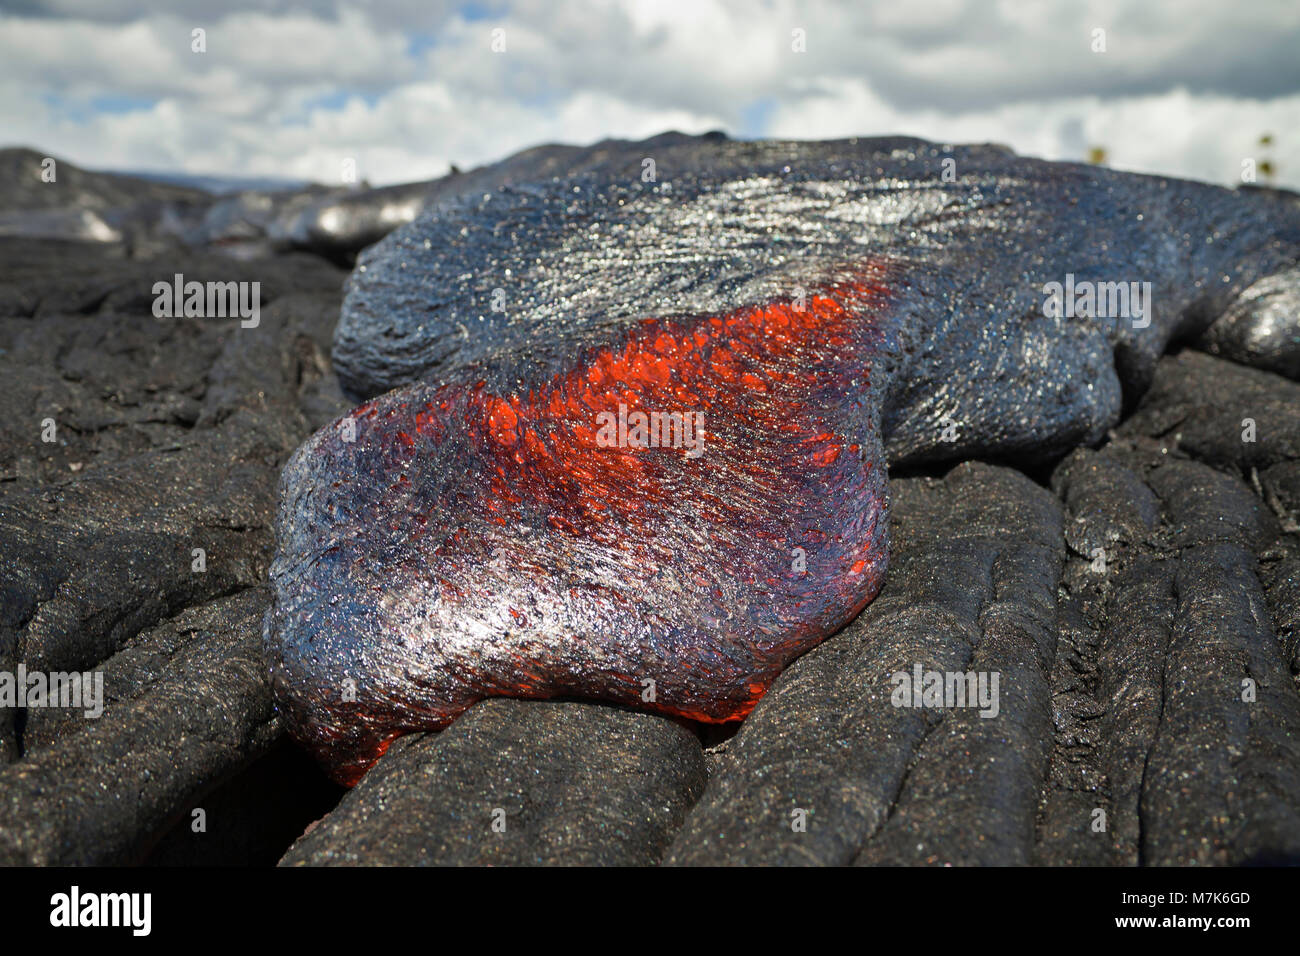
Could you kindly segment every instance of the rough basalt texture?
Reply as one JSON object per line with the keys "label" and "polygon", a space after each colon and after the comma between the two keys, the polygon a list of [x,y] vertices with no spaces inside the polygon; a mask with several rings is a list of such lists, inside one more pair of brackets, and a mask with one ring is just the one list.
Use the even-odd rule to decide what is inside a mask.
{"label": "rough basalt texture", "polygon": [[[473,706],[444,732],[399,741],[343,803],[275,718],[258,644],[276,479],[293,447],[348,410],[327,357],[344,274],[307,256],[265,257],[244,265],[175,249],[144,265],[124,244],[0,240],[0,506],[0,671],[11,670],[30,647],[103,670],[109,706],[98,722],[58,708],[0,711],[0,857],[13,862],[271,863],[337,802],[339,810],[302,837],[289,862],[739,862],[747,860],[954,862],[1025,859],[1038,863],[1297,862],[1294,721],[1300,666],[1300,387],[1278,376],[1186,350],[1160,360],[1147,395],[1121,419],[1111,442],[1025,474],[970,463],[891,481],[892,572],[864,615],[787,668],[744,723],[697,728],[699,744],[668,718],[593,703],[498,700]],[[971,660],[999,660],[1007,672],[999,718],[983,719],[954,710],[896,711],[880,696],[894,666],[961,660],[975,641]],[[265,295],[260,329],[240,329],[237,320],[157,320],[150,315],[151,283],[178,272],[204,279],[260,279]],[[1041,635],[1044,594],[1056,593],[1055,638]],[[207,573],[192,572],[190,542],[207,546]],[[45,416],[60,423],[55,444],[40,441]],[[1240,699],[1245,670],[1258,681],[1255,701]],[[712,853],[692,853],[691,841],[708,832]],[[492,808],[506,810],[506,833],[492,830]],[[792,809],[808,810],[805,832],[792,830]],[[1039,795],[1028,838],[1026,793]],[[700,797],[700,745],[711,779]],[[1255,422],[1255,441],[1243,441],[1244,418]],[[193,829],[194,810],[206,811],[207,829]]]}
{"label": "rough basalt texture", "polygon": [[[171,253],[166,259],[130,259],[120,245],[0,239],[0,466],[0,669],[102,671],[107,705],[101,718],[88,720],[81,709],[0,707],[0,858],[8,862],[81,863],[139,862],[159,838],[199,807],[212,811],[205,837],[235,848],[268,817],[269,800],[259,801],[255,818],[216,814],[216,794],[234,786],[282,736],[260,648],[276,484],[282,464],[297,443],[347,409],[327,361],[343,273],[318,259],[294,254],[245,266],[217,256]],[[258,328],[242,328],[238,319],[160,319],[152,316],[152,285],[179,272],[198,280],[262,282],[262,316]],[[195,570],[195,548],[204,550],[203,570]],[[47,418],[54,422],[53,442],[44,441]]]}
{"label": "rough basalt texture", "polygon": [[695,734],[665,718],[581,703],[492,700],[476,705],[444,733],[410,737],[397,742],[331,815],[308,831],[284,857],[285,865],[644,865],[656,863],[707,779],[703,754]]}
{"label": "rough basalt texture", "polygon": [[[1061,465],[1053,479],[1072,515],[1066,534],[1074,554],[1062,580],[1057,751],[1043,808],[1041,859],[1085,863],[1208,864],[1276,863],[1300,859],[1300,701],[1296,692],[1294,657],[1283,632],[1287,599],[1267,566],[1295,549],[1295,535],[1283,535],[1276,515],[1244,482],[1202,464],[1170,456],[1171,443],[1142,437],[1119,439],[1098,453],[1078,451]],[[1078,825],[1081,813],[1105,810],[1111,824],[1104,835]]]}
{"label": "rough basalt texture", "polygon": [[[402,732],[442,727],[481,697],[569,695],[607,700],[711,722],[743,717],[788,662],[850,620],[877,592],[888,553],[882,489],[884,469],[976,455],[1040,461],[1101,438],[1152,379],[1157,359],[1173,338],[1199,335],[1221,314],[1274,330],[1251,345],[1286,364],[1298,321],[1257,291],[1270,275],[1285,289],[1300,276],[1300,210],[1269,195],[1017,158],[996,147],[944,148],[905,138],[801,144],[681,138],[607,145],[603,159],[563,181],[547,180],[444,200],[364,254],[350,281],[333,355],[345,387],[363,395],[417,381],[370,401],[310,440],[285,467],[267,635],[277,695],[292,733],[349,784]],[[702,414],[708,438],[698,458],[679,448],[606,447],[600,417],[625,411]],[[1045,283],[1149,283],[1144,309],[1083,316],[1045,310]],[[641,180],[642,156],[655,160],[656,182]]]}
{"label": "rough basalt texture", "polygon": [[0,864],[94,865],[140,863],[154,841],[188,809],[205,806],[205,798],[219,782],[266,751],[280,731],[262,665],[258,626],[266,604],[265,592],[250,590],[200,607],[141,635],[97,668],[104,676],[105,711],[98,719],[86,720],[81,711],[40,710],[26,742],[26,758],[0,770]]}

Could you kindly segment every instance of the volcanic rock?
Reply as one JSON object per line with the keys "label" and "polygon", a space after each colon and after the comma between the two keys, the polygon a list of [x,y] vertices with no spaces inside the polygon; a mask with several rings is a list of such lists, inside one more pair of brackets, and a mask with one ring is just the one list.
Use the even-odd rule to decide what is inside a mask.
{"label": "volcanic rock", "polygon": [[444,733],[400,739],[338,808],[297,842],[281,862],[287,865],[642,865],[655,863],[706,781],[705,764],[698,739],[691,732],[661,717],[581,703],[492,700],[476,705]]}

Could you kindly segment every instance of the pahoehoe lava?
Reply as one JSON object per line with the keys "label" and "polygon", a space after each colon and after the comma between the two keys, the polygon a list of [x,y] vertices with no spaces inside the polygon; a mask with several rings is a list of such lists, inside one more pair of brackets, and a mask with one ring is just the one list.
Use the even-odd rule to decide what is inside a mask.
{"label": "pahoehoe lava", "polygon": [[[1172,341],[1200,338],[1231,357],[1295,376],[1300,369],[1300,317],[1284,306],[1300,286],[1300,206],[1266,194],[1015,157],[999,147],[945,147],[910,139],[746,143],[669,135],[640,143],[605,142],[574,156],[580,175],[443,198],[360,257],[335,338],[335,364],[347,389],[371,400],[310,438],[284,469],[266,637],[276,698],[292,733],[342,782],[353,783],[399,734],[444,726],[476,700],[492,696],[593,698],[714,722],[744,716],[788,662],[849,621],[879,591],[887,561],[886,466],[987,456],[1034,462],[1099,439],[1150,381],[1155,361]],[[703,442],[696,455],[678,442],[603,441],[600,423],[636,413],[703,414]],[[1045,284],[1151,283],[1136,314],[1045,309]],[[643,181],[644,158],[654,159],[655,181]]]}

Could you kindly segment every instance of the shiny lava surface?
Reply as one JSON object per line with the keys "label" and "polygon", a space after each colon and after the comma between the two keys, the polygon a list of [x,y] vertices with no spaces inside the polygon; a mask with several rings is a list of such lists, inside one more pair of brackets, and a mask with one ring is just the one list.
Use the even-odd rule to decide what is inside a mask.
{"label": "shiny lava surface", "polygon": [[[878,592],[887,562],[883,464],[871,390],[872,363],[881,340],[874,318],[888,301],[887,266],[872,264],[793,299],[712,315],[645,320],[632,327],[621,344],[593,349],[567,372],[508,395],[493,394],[480,383],[410,387],[369,402],[318,435],[301,452],[340,476],[292,501],[319,548],[307,566],[277,565],[276,579],[307,574],[313,583],[300,602],[282,602],[275,626],[304,640],[283,645],[276,686],[294,729],[344,782],[354,782],[393,737],[411,729],[436,729],[486,695],[596,697],[713,723],[745,716],[786,663],[847,621]],[[597,439],[601,412],[619,413],[655,411],[702,414],[705,430],[697,458],[683,447],[603,447]],[[299,703],[304,680],[314,681],[307,709]],[[385,548],[374,548],[375,531],[385,532]]]}
{"label": "shiny lava surface", "polygon": [[[290,730],[341,781],[352,784],[399,734],[442,727],[484,696],[585,697],[712,722],[744,717],[789,661],[849,621],[880,589],[887,561],[886,466],[992,456],[1039,461],[1104,436],[1127,398],[1141,394],[1166,346],[1232,311],[1235,337],[1290,363],[1296,322],[1277,311],[1300,277],[1300,206],[1210,186],[1018,158],[997,147],[946,147],[902,138],[814,143],[742,142],[671,135],[640,143],[609,142],[565,154],[559,171],[541,154],[507,160],[512,185],[450,193],[360,257],[335,336],[334,362],[346,389],[373,399],[313,436],[284,468],[266,640],[276,698]],[[1070,275],[1082,280],[1151,283],[1149,322],[1045,314],[1042,285]],[[704,442],[697,457],[682,447],[606,447],[599,415],[624,411],[703,414]],[[642,157],[655,156],[662,182],[639,181]]]}

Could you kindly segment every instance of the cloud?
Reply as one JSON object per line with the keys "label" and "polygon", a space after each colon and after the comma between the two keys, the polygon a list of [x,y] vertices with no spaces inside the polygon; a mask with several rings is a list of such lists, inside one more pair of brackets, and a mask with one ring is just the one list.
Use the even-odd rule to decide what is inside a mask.
{"label": "cloud", "polygon": [[[1240,179],[1243,159],[1279,161],[1283,146],[1260,147],[1260,135],[1300,130],[1300,93],[1266,102],[1220,96],[1196,96],[1181,88],[1163,94],[1110,100],[1095,96],[1052,100],[1049,109],[1038,103],[1018,103],[974,111],[900,110],[860,83],[829,78],[817,82],[795,103],[781,104],[767,122],[771,135],[798,139],[852,136],[864,129],[882,130],[949,143],[993,141],[1010,145],[1020,153],[1056,160],[1082,160],[1093,147],[1106,150],[1108,165],[1135,172],[1176,175],[1226,184]],[[1293,183],[1300,182],[1300,156],[1292,139],[1281,166],[1290,170]]]}
{"label": "cloud", "polygon": [[[1114,166],[1226,182],[1233,180],[1266,131],[1277,139],[1268,152],[1284,183],[1299,187],[1300,6],[1281,0],[1228,7],[1209,1],[1104,0],[1086,5],[1055,0],[846,4],[726,0],[449,2],[294,0],[270,2],[177,0],[156,11],[125,0],[25,0],[0,19],[0,127],[8,144],[34,145],[84,165],[336,179],[345,157],[376,184],[415,179],[489,161],[542,141],[588,142],[608,136],[640,137],[668,128],[810,138],[908,133],[945,141],[997,141],[1048,158],[1082,159],[1091,147],[1105,147]],[[206,30],[207,53],[191,52],[191,30]],[[505,52],[493,52],[493,30],[504,30]],[[1105,30],[1106,50],[1094,52],[1095,30]],[[795,31],[802,31],[806,53],[794,49]]]}

